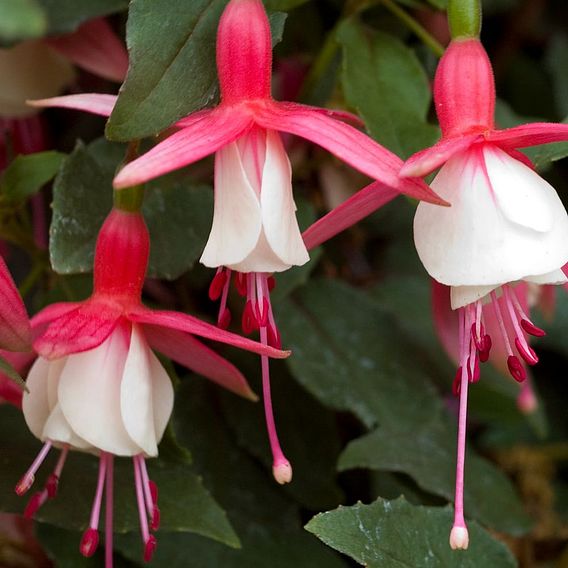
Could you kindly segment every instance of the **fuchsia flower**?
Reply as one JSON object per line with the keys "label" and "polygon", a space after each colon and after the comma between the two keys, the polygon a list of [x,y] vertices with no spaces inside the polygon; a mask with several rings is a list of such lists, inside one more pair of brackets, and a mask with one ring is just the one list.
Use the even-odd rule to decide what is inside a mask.
{"label": "fuchsia flower", "polygon": [[[401,181],[397,175],[402,162],[393,154],[342,120],[351,118],[348,114],[286,102],[276,102],[271,96],[271,77],[272,55],[270,29],[265,10],[260,0],[231,0],[222,15],[217,33],[217,62],[221,92],[221,103],[215,108],[194,113],[176,124],[180,130],[123,169],[114,180],[115,187],[122,188],[137,184],[194,162],[215,152],[215,206],[211,233],[200,261],[207,266],[219,268],[210,288],[211,299],[220,299],[219,324],[226,327],[231,317],[226,305],[232,271],[239,271],[237,288],[247,298],[242,327],[247,334],[258,328],[263,344],[279,345],[280,341],[270,302],[271,274],[306,263],[309,257],[297,224],[291,179],[291,168],[279,132],[294,134],[314,142],[381,183],[374,186],[374,194],[385,189],[438,203],[442,202],[427,187],[416,180]],[[276,432],[271,404],[267,359],[263,357],[262,364],[265,410],[273,459],[273,470],[276,480],[281,483],[291,481],[292,469],[281,449]]]}
{"label": "fuchsia flower", "polygon": [[452,41],[437,69],[434,87],[434,99],[443,136],[439,143],[412,156],[402,168],[401,176],[424,176],[442,166],[431,187],[451,204],[450,208],[433,207],[422,202],[418,206],[414,223],[414,235],[417,251],[427,271],[436,281],[451,287],[451,307],[459,312],[459,380],[460,406],[455,516],[450,542],[452,548],[468,548],[468,534],[463,514],[463,472],[465,456],[465,435],[468,383],[478,379],[479,360],[487,360],[492,342],[487,317],[488,310],[497,324],[495,332],[503,346],[506,365],[511,375],[521,383],[527,377],[521,358],[528,365],[537,364],[538,357],[528,343],[526,334],[543,335],[543,331],[534,326],[521,303],[514,286],[520,281],[542,284],[555,284],[567,282],[562,267],[568,259],[568,216],[555,190],[533,170],[530,161],[516,149],[568,139],[568,125],[547,123],[528,124],[505,130],[494,129],[495,88],[491,64],[480,41],[473,37],[462,37]]}
{"label": "fuchsia flower", "polygon": [[244,397],[256,399],[244,377],[234,366],[197,340],[194,335],[222,342],[267,356],[286,357],[286,353],[235,335],[182,313],[147,309],[141,302],[141,292],[148,262],[149,235],[140,212],[115,208],[108,216],[99,234],[95,255],[94,292],[87,301],[76,303],[60,303],[49,306],[34,317],[32,324],[35,337],[34,346],[39,355],[29,374],[27,384],[30,391],[23,396],[23,412],[30,431],[45,444],[35,461],[17,485],[16,492],[21,496],[32,486],[36,472],[53,446],[62,450],[55,469],[42,490],[32,496],[26,508],[26,516],[32,516],[46,500],[55,496],[59,479],[70,448],[100,455],[99,476],[89,526],[81,541],[81,552],[86,556],[93,554],[98,544],[98,524],[103,493],[106,483],[106,550],[107,566],[112,566],[112,485],[114,456],[132,456],[145,560],[150,559],[157,543],[150,531],[158,528],[157,489],[148,476],[145,460],[158,454],[158,445],[172,412],[173,390],[170,379],[153,352],[154,348],[179,363]]}

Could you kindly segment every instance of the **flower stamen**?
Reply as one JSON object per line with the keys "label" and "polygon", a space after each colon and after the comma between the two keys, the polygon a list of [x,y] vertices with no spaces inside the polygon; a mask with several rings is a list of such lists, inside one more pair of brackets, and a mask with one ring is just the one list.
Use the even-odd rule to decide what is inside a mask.
{"label": "flower stamen", "polygon": [[142,475],[138,458],[142,456],[135,456],[133,460],[135,481],[136,495],[139,514],[141,533],[144,544],[144,552],[143,557],[145,562],[149,562],[151,560],[156,548],[157,542],[155,537],[149,533],[147,514],[143,486]]}
{"label": "flower stamen", "polygon": [[83,556],[88,557],[92,556],[95,552],[98,546],[99,540],[98,528],[103,494],[107,468],[107,461],[105,453],[101,453],[99,464],[99,471],[96,491],[93,503],[90,520],[89,527],[83,535],[80,546],[80,551]]}
{"label": "flower stamen", "polygon": [[28,470],[18,482],[15,488],[15,491],[18,496],[24,495],[32,486],[35,480],[35,475],[48,454],[52,446],[52,442],[47,441],[42,448],[36,457]]}

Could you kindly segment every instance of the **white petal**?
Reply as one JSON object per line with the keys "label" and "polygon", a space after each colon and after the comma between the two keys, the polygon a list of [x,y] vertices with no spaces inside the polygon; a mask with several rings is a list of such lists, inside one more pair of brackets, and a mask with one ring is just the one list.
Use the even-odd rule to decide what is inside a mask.
{"label": "white petal", "polygon": [[69,444],[75,449],[86,450],[92,447],[90,444],[75,434],[62,413],[59,403],[53,409],[44,427],[42,439],[46,440],[48,439],[53,442],[63,444]]}
{"label": "white petal", "polygon": [[50,408],[48,398],[48,376],[50,363],[42,357],[38,357],[29,371],[26,383],[29,392],[24,392],[22,400],[22,409],[26,423],[34,436],[42,441],[43,429],[50,413]]}
{"label": "white petal", "polygon": [[146,455],[155,457],[158,453],[157,444],[162,436],[172,411],[173,405],[173,389],[169,377],[147,344],[138,326],[134,325],[132,331],[131,340],[121,384],[121,409],[123,421],[128,434],[143,450]]}
{"label": "white petal", "polygon": [[242,261],[254,248],[257,244],[261,229],[261,219],[260,204],[257,196],[248,179],[241,160],[237,143],[228,144],[217,152],[215,158],[215,187],[213,223],[207,244],[200,260],[207,267],[230,266]]}
{"label": "white petal", "polygon": [[128,337],[123,329],[119,327],[99,347],[81,353],[70,355],[61,375],[58,392],[58,397],[64,416],[75,433],[96,448],[116,455],[129,456],[140,454],[142,450],[129,436],[123,424],[121,412],[121,381],[128,350]]}
{"label": "white petal", "polygon": [[[474,148],[451,159],[441,170],[432,184],[433,190],[452,204],[449,208],[420,203],[414,220],[414,234],[417,251],[428,273],[441,283],[452,286],[494,286],[523,279],[527,276],[547,273],[558,269],[568,261],[568,217],[562,204],[553,189],[543,191],[541,181],[535,193],[541,192],[552,215],[551,229],[547,232],[537,231],[519,223],[522,207],[510,207],[505,214],[486,174],[482,150]],[[493,148],[492,153],[503,152]],[[544,226],[541,218],[539,222],[540,227]],[[517,221],[512,221],[508,216],[514,217]]]}
{"label": "white petal", "polygon": [[154,353],[150,351],[150,359],[153,395],[154,424],[156,441],[159,443],[164,433],[171,416],[173,410],[174,400],[174,392],[171,380],[167,373]]}
{"label": "white petal", "polygon": [[502,213],[509,221],[540,232],[547,232],[552,228],[553,218],[553,207],[557,205],[555,190],[542,178],[527,166],[496,147],[487,144],[483,151],[488,176],[495,196]]}
{"label": "white petal", "polygon": [[49,367],[47,381],[47,389],[48,401],[50,410],[53,410],[58,403],[58,389],[61,373],[67,361],[67,356],[62,358],[51,361]]}
{"label": "white petal", "polygon": [[296,207],[293,199],[291,179],[291,168],[289,160],[278,133],[273,131],[267,131],[266,159],[262,175],[261,204],[263,226],[267,241],[273,251],[282,262],[289,265],[303,265],[309,260],[309,256],[300,233],[296,217]]}
{"label": "white petal", "polygon": [[251,272],[264,272],[269,273],[285,271],[291,267],[291,265],[281,260],[274,252],[269,245],[263,229],[262,230],[258,242],[253,251],[242,261],[233,265],[228,265],[228,268],[244,273]]}
{"label": "white petal", "polygon": [[545,274],[525,277],[524,280],[541,285],[546,284],[552,284],[556,285],[560,284],[564,284],[568,282],[568,279],[565,274],[562,270],[556,270]]}
{"label": "white petal", "polygon": [[492,285],[488,286],[451,286],[451,307],[453,311],[459,308],[482,299],[499,286],[500,285]]}

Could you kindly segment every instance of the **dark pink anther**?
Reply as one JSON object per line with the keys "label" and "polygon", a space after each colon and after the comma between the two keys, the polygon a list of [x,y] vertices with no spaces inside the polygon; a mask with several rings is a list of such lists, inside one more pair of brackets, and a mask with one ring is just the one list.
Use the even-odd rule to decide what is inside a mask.
{"label": "dark pink anther", "polygon": [[518,382],[523,382],[526,378],[526,374],[525,370],[520,361],[516,356],[510,355],[507,360],[508,369],[512,377]]}
{"label": "dark pink anther", "polygon": [[22,496],[30,489],[33,484],[35,480],[34,475],[30,474],[26,474],[19,480],[15,488],[15,491],[18,496]]}
{"label": "dark pink anther", "polygon": [[235,284],[236,289],[239,295],[246,298],[247,292],[247,275],[239,272],[240,273],[236,273]]}
{"label": "dark pink anther", "polygon": [[160,511],[158,507],[154,504],[154,506],[150,523],[150,528],[152,531],[156,531],[159,529],[161,514],[160,516]]}
{"label": "dark pink anther", "polygon": [[48,478],[45,485],[47,492],[48,498],[52,499],[56,497],[58,488],[59,478],[57,475],[52,473]]}
{"label": "dark pink anther", "polygon": [[95,552],[98,546],[99,540],[99,535],[97,530],[93,528],[88,528],[83,535],[80,545],[80,551],[83,556],[87,557],[91,557]]}
{"label": "dark pink anther", "polygon": [[457,397],[460,394],[461,390],[461,383],[462,367],[460,366],[457,370],[455,377],[452,384],[452,391],[453,395]]}
{"label": "dark pink anther", "polygon": [[480,378],[480,369],[478,356],[474,358],[473,367],[473,374],[471,369],[472,365],[471,364],[471,357],[468,357],[467,365],[468,377],[469,382],[472,383],[478,382]]}
{"label": "dark pink anther", "polygon": [[482,324],[480,324],[480,333],[478,337],[477,332],[477,325],[475,321],[471,327],[471,337],[474,342],[476,349],[479,351],[483,350],[484,329]]}
{"label": "dark pink anther", "polygon": [[23,515],[26,519],[32,519],[36,513],[43,504],[47,498],[47,496],[44,497],[44,492],[37,492],[31,496],[25,508]]}
{"label": "dark pink anther", "polygon": [[536,326],[530,321],[525,319],[521,319],[521,326],[525,332],[536,337],[542,337],[546,335],[546,332],[540,328]]}
{"label": "dark pink anther", "polygon": [[281,336],[279,330],[268,325],[267,329],[268,333],[267,334],[267,341],[268,345],[272,347],[277,349],[281,349],[282,345]]}
{"label": "dark pink anther", "polygon": [[229,327],[231,320],[231,313],[229,309],[225,308],[221,315],[219,316],[217,324],[219,328],[223,329],[227,329]]}
{"label": "dark pink anther", "polygon": [[227,282],[227,275],[224,271],[220,271],[215,274],[213,279],[210,284],[208,293],[210,300],[214,301],[218,300],[221,296],[223,289]]}
{"label": "dark pink anther", "polygon": [[479,352],[479,360],[484,363],[489,359],[491,347],[492,347],[492,341],[490,336],[486,334],[481,342],[482,349]]}
{"label": "dark pink anther", "polygon": [[150,535],[145,543],[143,559],[144,559],[144,562],[150,562],[153,556],[157,546],[157,542],[156,538],[152,535]]}
{"label": "dark pink anther", "polygon": [[276,281],[274,277],[273,276],[269,276],[268,278],[267,276],[267,284],[269,292],[271,292],[276,286]]}
{"label": "dark pink anther", "polygon": [[246,336],[253,331],[258,328],[258,323],[254,311],[253,306],[251,301],[247,301],[243,312],[242,319],[242,329]]}
{"label": "dark pink anther", "polygon": [[267,298],[262,298],[262,312],[260,311],[258,302],[256,305],[256,319],[260,327],[266,327],[268,323],[269,309],[269,303]]}
{"label": "dark pink anther", "polygon": [[156,506],[158,501],[158,489],[157,485],[154,481],[150,480],[149,479],[148,485],[149,483],[150,492],[152,500],[154,506]]}
{"label": "dark pink anther", "polygon": [[515,337],[515,345],[519,353],[526,363],[530,365],[534,365],[538,363],[539,359],[536,353],[529,345],[523,342],[522,343],[518,337]]}

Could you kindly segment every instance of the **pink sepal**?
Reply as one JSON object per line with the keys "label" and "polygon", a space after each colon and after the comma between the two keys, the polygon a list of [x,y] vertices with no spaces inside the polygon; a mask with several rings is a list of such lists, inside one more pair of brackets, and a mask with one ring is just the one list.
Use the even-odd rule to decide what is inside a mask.
{"label": "pink sepal", "polygon": [[514,148],[520,148],[564,141],[568,141],[568,124],[560,123],[530,123],[502,130],[497,130],[487,133],[486,138],[487,140],[496,144],[505,149]]}
{"label": "pink sepal", "polygon": [[139,158],[129,163],[119,172],[114,181],[114,188],[122,188],[140,184],[164,174],[187,165],[213,153],[221,147],[234,141],[253,125],[252,119],[246,111],[237,112],[232,108],[221,107],[202,113],[201,118],[172,135]]}
{"label": "pink sepal", "polygon": [[306,248],[310,250],[321,244],[380,208],[398,196],[399,192],[379,182],[373,182],[348,199],[309,227],[302,235]]}
{"label": "pink sepal", "polygon": [[[5,402],[9,403],[19,408],[21,407],[22,395],[22,388],[16,384],[8,377],[0,372],[0,403]],[[37,355],[32,352],[13,352],[4,350],[0,350],[0,357],[8,362],[19,374],[23,376]]]}
{"label": "pink sepal", "polygon": [[83,24],[73,33],[45,39],[46,43],[78,66],[100,77],[121,83],[125,78],[128,68],[128,55],[123,42],[119,39],[105,19],[101,18],[91,20]]}
{"label": "pink sepal", "polygon": [[47,306],[31,318],[31,324],[34,335],[37,329],[46,326],[54,320],[62,316],[79,307],[83,302],[59,302]]}
{"label": "pink sepal", "polygon": [[506,149],[505,151],[512,157],[525,165],[531,169],[536,170],[535,166],[528,156],[522,152],[514,149]]}
{"label": "pink sepal", "polygon": [[464,151],[474,143],[483,140],[482,134],[472,134],[470,135],[459,136],[448,138],[443,138],[435,145],[418,152],[412,156],[405,162],[400,171],[401,177],[424,177],[440,167],[453,156],[460,152]]}
{"label": "pink sepal", "polygon": [[71,354],[93,349],[100,345],[111,333],[115,328],[120,318],[120,307],[92,299],[82,303],[73,310],[52,321],[45,332],[34,341],[34,349],[42,356],[48,359],[56,359]]}
{"label": "pink sepal", "polygon": [[89,93],[61,96],[44,99],[28,100],[27,105],[40,108],[52,108],[54,107],[78,110],[102,116],[107,117],[111,114],[117,99],[116,95]]}
{"label": "pink sepal", "polygon": [[256,396],[251,389],[242,373],[232,364],[189,334],[175,330],[153,325],[144,325],[144,332],[150,346],[174,361],[230,390],[235,393],[251,400],[257,400]]}
{"label": "pink sepal", "polygon": [[205,338],[224,343],[259,354],[275,358],[285,358],[290,355],[290,351],[284,351],[276,349],[223,330],[189,315],[177,312],[152,310],[140,305],[127,314],[127,318],[133,322],[158,326],[193,334]]}
{"label": "pink sepal", "polygon": [[446,204],[422,180],[408,179],[401,179],[398,174],[402,165],[400,158],[358,130],[349,125],[329,117],[313,107],[292,103],[271,102],[256,106],[254,110],[255,122],[268,129],[282,131],[302,137],[317,144],[358,170],[390,187],[415,198],[438,204]]}
{"label": "pink sepal", "polygon": [[233,104],[238,101],[269,98],[271,94],[271,78],[272,52],[270,27],[264,7],[260,0],[231,0],[225,9],[220,20],[217,33],[217,63],[222,102]]}
{"label": "pink sepal", "polygon": [[29,351],[31,348],[31,328],[26,310],[17,288],[3,259],[0,256],[0,347],[12,351]]}
{"label": "pink sepal", "polygon": [[450,137],[475,132],[481,132],[492,129],[494,124],[495,90],[493,71],[487,53],[478,39],[458,40],[452,41],[441,59],[436,72],[434,84],[434,98],[436,110],[443,136]]}

